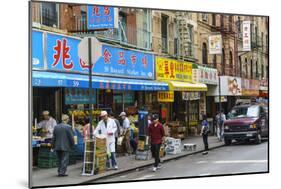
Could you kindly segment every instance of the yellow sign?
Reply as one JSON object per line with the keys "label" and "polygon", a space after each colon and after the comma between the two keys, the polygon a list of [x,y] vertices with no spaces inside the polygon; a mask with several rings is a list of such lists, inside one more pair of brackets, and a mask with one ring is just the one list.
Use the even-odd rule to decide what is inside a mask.
{"label": "yellow sign", "polygon": [[160,57],[156,57],[156,74],[157,80],[174,80],[181,81],[192,82],[192,63],[187,62],[183,62],[171,59],[164,58]]}
{"label": "yellow sign", "polygon": [[157,98],[158,102],[174,102],[174,92],[172,91],[165,91],[161,92],[158,92],[157,94]]}

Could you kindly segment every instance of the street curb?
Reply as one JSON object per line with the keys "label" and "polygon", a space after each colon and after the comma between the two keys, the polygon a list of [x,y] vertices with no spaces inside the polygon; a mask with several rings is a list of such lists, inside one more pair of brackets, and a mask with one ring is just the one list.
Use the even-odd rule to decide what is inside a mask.
{"label": "street curb", "polygon": [[[153,163],[147,163],[147,164],[132,168],[122,170],[118,172],[114,172],[111,174],[101,176],[97,178],[93,178],[87,181],[81,182],[81,184],[90,183],[88,182],[96,181],[102,179],[106,177],[110,177],[116,175],[122,174],[126,172],[129,172],[134,170],[144,168],[152,165],[155,163],[151,162]],[[175,157],[171,157],[164,160],[162,161],[165,162],[170,162],[168,161],[179,159],[188,156],[204,152],[206,150],[198,150],[200,151],[195,151],[193,152],[180,155],[179,155]],[[210,146],[209,151],[215,149],[225,146],[225,144],[222,144],[217,146],[211,147]]]}

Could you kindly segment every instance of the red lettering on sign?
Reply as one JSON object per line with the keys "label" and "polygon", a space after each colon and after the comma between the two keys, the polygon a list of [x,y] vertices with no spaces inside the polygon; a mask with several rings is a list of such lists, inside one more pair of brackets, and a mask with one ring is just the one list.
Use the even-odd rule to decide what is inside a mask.
{"label": "red lettering on sign", "polygon": [[169,75],[169,66],[168,61],[165,61],[164,64],[164,73],[165,75]]}
{"label": "red lettering on sign", "polygon": [[119,52],[119,57],[118,64],[123,65],[127,64],[126,63],[126,62],[124,58],[124,52],[122,51]]}
{"label": "red lettering on sign", "polygon": [[143,56],[145,57],[142,57],[142,64],[146,69],[148,67],[148,63],[147,56]]}
{"label": "red lettering on sign", "polygon": [[174,67],[175,67],[173,62],[170,63],[170,67],[171,73],[170,78],[175,78],[174,71]]}
{"label": "red lettering on sign", "polygon": [[104,62],[105,64],[110,63],[110,59],[112,56],[110,52],[109,53],[108,49],[105,49],[103,54],[104,60]]}
{"label": "red lettering on sign", "polygon": [[69,50],[70,50],[70,46],[67,46],[67,40],[63,38],[61,42],[61,40],[57,40],[56,42],[56,46],[53,48],[55,52],[55,54],[53,56],[54,61],[52,65],[52,67],[54,67],[58,64],[60,59],[62,59],[62,65],[64,69],[68,70],[72,69],[74,65],[72,60],[71,62],[71,59],[69,63],[65,62],[69,59],[70,59]]}
{"label": "red lettering on sign", "polygon": [[106,16],[110,14],[110,12],[109,7],[104,7],[104,15],[106,15]]}
{"label": "red lettering on sign", "polygon": [[136,55],[132,55],[131,58],[132,64],[135,65],[136,63]]}
{"label": "red lettering on sign", "polygon": [[92,15],[100,16],[99,9],[99,7],[98,6],[94,6],[93,9]]}

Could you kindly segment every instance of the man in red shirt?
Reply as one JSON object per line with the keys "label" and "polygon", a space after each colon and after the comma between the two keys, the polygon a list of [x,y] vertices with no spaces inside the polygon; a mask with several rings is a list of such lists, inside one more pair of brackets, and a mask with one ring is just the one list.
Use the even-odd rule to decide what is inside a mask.
{"label": "man in red shirt", "polygon": [[157,168],[159,169],[160,156],[159,155],[160,149],[164,135],[165,135],[163,126],[162,125],[159,121],[159,116],[156,114],[155,113],[152,117],[152,122],[149,126],[148,131],[150,139],[152,155],[154,157],[155,161],[153,169],[154,173],[157,169]]}

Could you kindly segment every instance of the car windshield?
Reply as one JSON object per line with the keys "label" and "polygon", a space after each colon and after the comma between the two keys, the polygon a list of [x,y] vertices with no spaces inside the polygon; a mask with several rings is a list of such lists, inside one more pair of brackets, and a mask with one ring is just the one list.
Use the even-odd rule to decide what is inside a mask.
{"label": "car windshield", "polygon": [[259,113],[259,106],[251,106],[247,107],[238,107],[231,110],[228,115],[229,118],[235,118],[252,117],[258,117]]}

